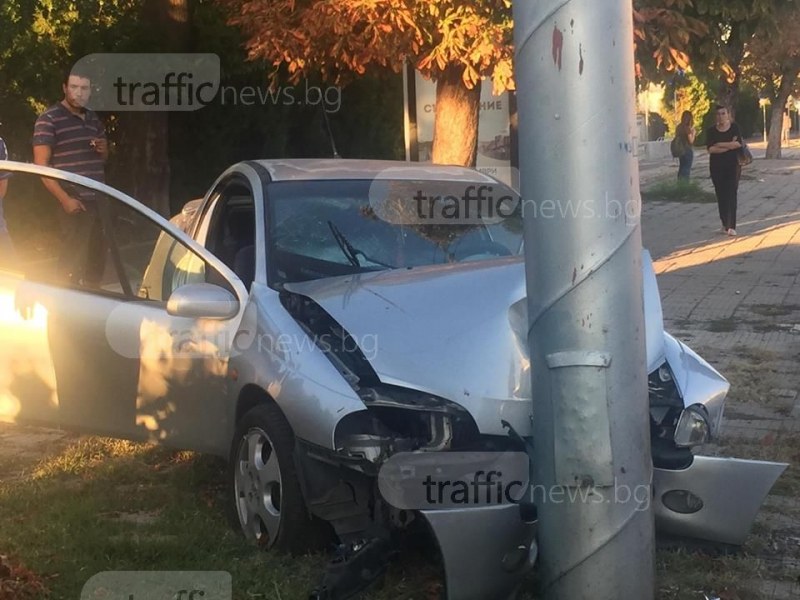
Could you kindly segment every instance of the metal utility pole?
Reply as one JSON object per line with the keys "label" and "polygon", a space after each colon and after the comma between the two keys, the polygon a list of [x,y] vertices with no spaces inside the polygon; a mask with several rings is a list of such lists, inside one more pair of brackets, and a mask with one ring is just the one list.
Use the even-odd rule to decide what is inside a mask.
{"label": "metal utility pole", "polygon": [[534,484],[539,517],[540,567],[544,600],[652,600],[654,593],[654,530],[650,499],[652,474],[646,373],[641,258],[640,202],[636,140],[632,14],[631,0],[514,0],[514,12],[521,182],[524,209],[531,367],[533,382]]}

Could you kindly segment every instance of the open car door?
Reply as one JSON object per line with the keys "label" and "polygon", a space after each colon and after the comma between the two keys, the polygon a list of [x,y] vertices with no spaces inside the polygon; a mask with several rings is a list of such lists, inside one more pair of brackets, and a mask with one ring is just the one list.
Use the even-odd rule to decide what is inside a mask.
{"label": "open car door", "polygon": [[[42,424],[122,438],[161,441],[173,446],[227,455],[229,440],[227,391],[228,361],[240,330],[248,296],[245,286],[221,261],[155,212],[115,189],[80,176],[35,165],[0,161],[0,171],[11,172],[5,205],[16,256],[0,256],[0,420]],[[71,196],[80,200],[87,210],[68,216],[43,184],[45,178],[58,182]]]}

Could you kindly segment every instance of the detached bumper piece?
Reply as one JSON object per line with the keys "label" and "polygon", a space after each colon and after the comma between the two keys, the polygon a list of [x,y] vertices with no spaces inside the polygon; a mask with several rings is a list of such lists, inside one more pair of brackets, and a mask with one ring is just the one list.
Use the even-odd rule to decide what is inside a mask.
{"label": "detached bumper piece", "polygon": [[536,560],[537,550],[535,539],[536,523],[523,521],[520,505],[508,505],[465,509],[449,509],[420,511],[430,526],[435,536],[444,562],[447,594],[447,600],[504,600],[511,597]]}
{"label": "detached bumper piece", "polygon": [[763,501],[778,478],[789,464],[739,459],[694,456],[691,466],[680,470],[654,469],[654,512],[658,531],[675,536],[685,537],[738,546],[743,544],[750,531]]}
{"label": "detached bumper piece", "polygon": [[310,593],[309,600],[341,600],[352,597],[385,574],[387,568],[393,553],[390,541],[384,538],[378,537],[345,545],[340,548],[338,556],[331,560],[322,579],[321,585]]}

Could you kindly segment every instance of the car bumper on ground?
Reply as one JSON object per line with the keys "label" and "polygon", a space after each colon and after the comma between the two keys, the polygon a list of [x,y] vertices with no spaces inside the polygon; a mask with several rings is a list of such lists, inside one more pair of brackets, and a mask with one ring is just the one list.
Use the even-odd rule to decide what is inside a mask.
{"label": "car bumper on ground", "polygon": [[739,459],[695,456],[690,467],[679,470],[654,469],[654,511],[657,530],[661,533],[733,545],[742,545],[750,531],[760,508],[771,487],[789,464]]}
{"label": "car bumper on ground", "polygon": [[524,520],[522,506],[515,504],[498,506],[420,511],[430,527],[437,541],[444,564],[448,600],[499,600],[509,598],[536,561],[537,549],[535,540],[536,522]]}

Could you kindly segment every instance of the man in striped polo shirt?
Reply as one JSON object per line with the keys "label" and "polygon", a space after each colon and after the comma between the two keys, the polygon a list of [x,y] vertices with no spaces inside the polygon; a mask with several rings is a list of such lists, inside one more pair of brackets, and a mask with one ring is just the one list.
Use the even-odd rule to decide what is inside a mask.
{"label": "man in striped polo shirt", "polygon": [[[103,124],[95,113],[86,107],[91,93],[89,77],[74,70],[67,73],[62,86],[64,96],[62,100],[50,107],[38,117],[34,127],[33,144],[34,163],[52,167],[85,176],[101,182],[105,182],[105,163],[108,157],[108,145]],[[97,205],[98,199],[92,192],[80,186],[74,186],[43,178],[44,185],[61,205],[60,218],[62,230],[62,249],[59,261],[59,272],[74,284],[94,285],[100,281],[105,264],[106,247]]]}

